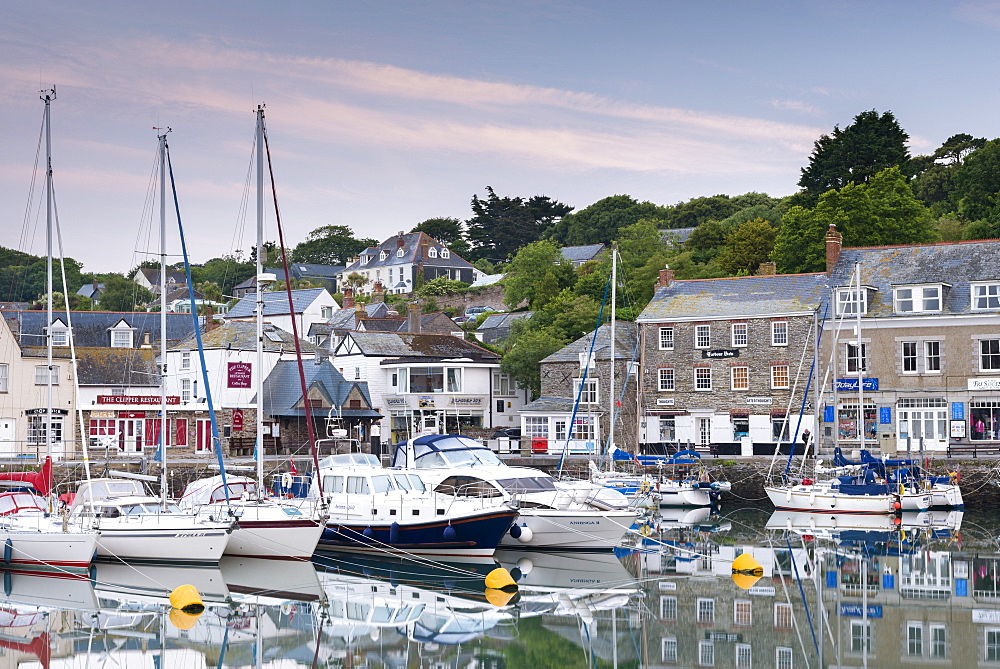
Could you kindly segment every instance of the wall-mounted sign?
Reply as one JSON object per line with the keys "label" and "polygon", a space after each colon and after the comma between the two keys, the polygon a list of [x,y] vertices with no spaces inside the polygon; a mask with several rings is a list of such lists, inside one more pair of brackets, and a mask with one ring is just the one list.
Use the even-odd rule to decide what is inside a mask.
{"label": "wall-mounted sign", "polygon": [[986,390],[1000,390],[1000,377],[988,377],[984,378],[970,378],[967,380],[968,386],[968,390],[975,390],[979,391]]}
{"label": "wall-mounted sign", "polygon": [[232,427],[234,431],[241,431],[244,426],[244,414],[242,409],[234,409],[232,416]]}
{"label": "wall-mounted sign", "polygon": [[251,388],[251,363],[247,362],[229,362],[227,365],[227,377],[228,381],[227,388]]}
{"label": "wall-mounted sign", "polygon": [[962,402],[951,402],[951,418],[956,420],[965,419],[965,404]]}
{"label": "wall-mounted sign", "polygon": [[407,403],[406,398],[402,397],[385,397],[385,402],[387,406],[392,407],[406,407]]}
{"label": "wall-mounted sign", "polygon": [[773,405],[773,398],[769,397],[747,397],[744,402],[748,405]]}
{"label": "wall-mounted sign", "polygon": [[[837,379],[836,384],[836,390],[839,392],[858,392],[858,379],[854,378],[850,379]],[[879,387],[879,382],[878,378],[863,378],[863,391],[878,391]]]}
{"label": "wall-mounted sign", "polygon": [[656,406],[674,406],[675,402],[675,398],[656,398]]}
{"label": "wall-mounted sign", "polygon": [[454,396],[449,398],[447,406],[452,407],[482,407],[484,402],[484,397],[480,396]]}
{"label": "wall-mounted sign", "polygon": [[879,423],[884,425],[888,424],[892,424],[892,411],[891,407],[879,407]]}
{"label": "wall-mounted sign", "polygon": [[726,359],[739,357],[739,349],[721,349],[719,350],[702,350],[702,359]]}
{"label": "wall-mounted sign", "polygon": [[[118,395],[98,395],[97,400],[97,404],[132,405],[159,405],[162,399],[158,396]],[[180,396],[168,396],[166,399],[166,404],[171,405],[180,405]]]}
{"label": "wall-mounted sign", "polygon": [[436,404],[434,396],[419,396],[417,399],[417,408],[435,408]]}
{"label": "wall-mounted sign", "polygon": [[146,418],[148,414],[144,411],[120,411],[116,413],[118,418]]}
{"label": "wall-mounted sign", "polygon": [[882,618],[882,605],[868,605],[866,610],[860,604],[852,604],[842,603],[840,607],[840,615],[846,617],[862,617],[866,615],[869,618]]}
{"label": "wall-mounted sign", "polygon": [[[25,415],[46,415],[48,412],[48,410],[44,408],[40,408],[36,409],[29,409],[24,411]],[[51,410],[51,415],[55,415],[64,416],[68,415],[68,410],[62,409],[57,409],[55,408]]]}
{"label": "wall-mounted sign", "polygon": [[950,421],[950,434],[951,438],[958,439],[965,438],[966,434],[966,422],[963,420],[953,420]]}

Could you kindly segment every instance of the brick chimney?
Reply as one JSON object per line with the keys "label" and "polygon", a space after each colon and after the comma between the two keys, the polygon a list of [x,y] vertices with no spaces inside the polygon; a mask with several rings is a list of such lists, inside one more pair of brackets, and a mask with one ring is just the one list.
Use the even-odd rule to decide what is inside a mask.
{"label": "brick chimney", "polygon": [[405,242],[403,237],[404,233],[403,231],[399,231],[398,236],[397,234],[396,244],[397,248],[401,248],[403,247]]}
{"label": "brick chimney", "polygon": [[768,261],[760,264],[757,273],[758,276],[772,276],[776,275],[776,263],[772,261]]}
{"label": "brick chimney", "polygon": [[841,251],[842,245],[843,235],[837,231],[834,224],[830,224],[829,230],[827,232],[825,237],[826,249],[826,274],[829,275],[838,259]]}
{"label": "brick chimney", "polygon": [[407,330],[409,333],[420,334],[422,325],[421,322],[421,305],[415,301],[408,304],[408,317]]}
{"label": "brick chimney", "polygon": [[669,287],[674,282],[674,272],[667,266],[666,268],[659,270],[659,277],[657,285],[659,287]]}
{"label": "brick chimney", "polygon": [[343,292],[343,308],[348,309],[353,308],[355,304],[355,301],[353,293],[353,289],[347,287]]}
{"label": "brick chimney", "polygon": [[372,303],[382,303],[384,300],[384,295],[383,284],[377,280],[373,285]]}

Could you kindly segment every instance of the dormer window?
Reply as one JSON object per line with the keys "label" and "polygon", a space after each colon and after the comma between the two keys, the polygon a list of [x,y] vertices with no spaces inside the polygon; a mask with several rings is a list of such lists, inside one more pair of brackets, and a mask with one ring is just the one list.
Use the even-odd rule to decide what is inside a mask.
{"label": "dormer window", "polygon": [[110,346],[113,348],[134,348],[133,340],[134,334],[134,330],[123,320],[110,329]]}
{"label": "dormer window", "polygon": [[367,255],[362,255],[361,258],[361,264],[364,265],[368,264],[369,261],[371,256]]}
{"label": "dormer window", "polygon": [[449,249],[445,248],[442,248],[440,253],[440,257],[444,259],[446,259],[450,258],[450,253]]}
{"label": "dormer window", "polygon": [[428,257],[431,258],[437,258],[437,249],[433,247],[429,247],[431,248],[428,248]]}
{"label": "dormer window", "polygon": [[56,321],[49,330],[51,335],[52,346],[57,347],[65,347],[69,346],[69,328],[60,321]]}
{"label": "dormer window", "polygon": [[972,302],[971,307],[973,311],[996,310],[1000,310],[1000,282],[971,283],[971,288]]}
{"label": "dormer window", "polygon": [[384,250],[383,249],[380,253],[379,258],[380,261],[385,261],[388,256],[388,251]]}
{"label": "dormer window", "polygon": [[595,362],[595,355],[591,352],[581,352],[578,354],[580,365],[580,369],[584,369],[588,368],[593,369]]}
{"label": "dormer window", "polygon": [[837,289],[836,293],[837,315],[854,315],[867,313],[867,289],[863,287],[859,291],[855,288],[845,288]]}
{"label": "dormer window", "polygon": [[917,313],[940,312],[942,303],[942,284],[913,286],[902,286],[894,288],[894,304],[896,313]]}
{"label": "dormer window", "polygon": [[400,247],[397,251],[396,253],[396,257],[400,258],[404,257],[404,248]]}

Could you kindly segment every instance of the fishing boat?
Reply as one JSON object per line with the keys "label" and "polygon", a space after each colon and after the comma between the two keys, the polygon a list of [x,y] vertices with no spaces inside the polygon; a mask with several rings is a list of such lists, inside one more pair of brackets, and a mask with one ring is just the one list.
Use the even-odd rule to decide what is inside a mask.
{"label": "fishing boat", "polygon": [[433,490],[486,503],[516,504],[519,510],[517,522],[500,543],[501,547],[515,547],[537,549],[611,549],[617,545],[637,515],[620,492],[586,481],[563,482],[538,469],[508,466],[484,444],[461,435],[426,435],[395,445],[392,466],[417,475]]}

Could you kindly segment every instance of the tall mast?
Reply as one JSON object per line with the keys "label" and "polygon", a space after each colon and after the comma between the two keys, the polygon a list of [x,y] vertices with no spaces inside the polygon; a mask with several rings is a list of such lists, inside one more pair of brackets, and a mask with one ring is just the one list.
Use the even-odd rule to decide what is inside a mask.
{"label": "tall mast", "polygon": [[168,440],[166,386],[167,368],[167,329],[166,306],[166,171],[166,137],[170,129],[166,128],[162,135],[158,135],[159,144],[160,192],[160,344],[160,420],[159,440],[161,473],[161,498],[165,507],[168,494],[166,453]]}
{"label": "tall mast", "polygon": [[856,346],[858,381],[858,408],[859,448],[864,449],[866,445],[865,436],[864,393],[863,389],[864,375],[864,362],[862,338],[862,322],[861,317],[862,303],[861,296],[862,292],[860,269],[860,262],[855,264],[856,278]]}
{"label": "tall mast", "polygon": [[52,248],[53,212],[53,176],[51,156],[51,135],[50,102],[56,98],[55,87],[42,91],[41,98],[44,102],[44,119],[46,150],[46,255],[47,317],[46,341],[47,357],[47,391],[45,425],[46,458],[51,458],[53,445],[53,343],[52,336],[53,314],[53,252]]}
{"label": "tall mast", "polygon": [[610,351],[610,392],[609,401],[610,409],[609,414],[611,423],[609,428],[608,453],[615,442],[614,435],[617,416],[617,399],[615,391],[616,335],[616,306],[617,284],[617,244],[613,244],[611,249],[612,257],[611,311],[611,319],[610,336],[611,340]]}
{"label": "tall mast", "polygon": [[255,282],[256,300],[255,319],[257,344],[256,349],[256,361],[254,374],[256,395],[256,437],[255,452],[258,486],[265,487],[263,468],[264,455],[263,420],[263,315],[264,308],[262,295],[263,271],[263,256],[265,252],[263,244],[264,178],[264,150],[263,143],[264,105],[258,105],[256,112],[257,116],[256,130],[257,198],[256,255],[256,278]]}

